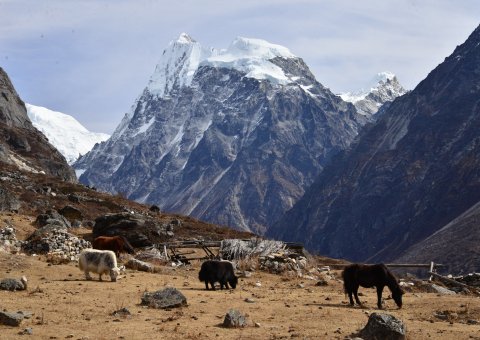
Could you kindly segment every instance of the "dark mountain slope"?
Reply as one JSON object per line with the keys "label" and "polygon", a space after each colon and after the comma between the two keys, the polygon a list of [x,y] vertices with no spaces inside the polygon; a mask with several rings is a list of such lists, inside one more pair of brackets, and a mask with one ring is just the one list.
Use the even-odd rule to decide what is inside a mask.
{"label": "dark mountain slope", "polygon": [[456,48],[453,54],[428,75],[413,91],[397,99],[375,124],[364,130],[351,148],[334,159],[324,170],[304,196],[268,234],[273,237],[305,242],[308,248],[324,254],[356,260],[392,260],[408,247],[424,239],[458,216],[480,200],[480,83],[480,31],[478,27],[463,45]]}

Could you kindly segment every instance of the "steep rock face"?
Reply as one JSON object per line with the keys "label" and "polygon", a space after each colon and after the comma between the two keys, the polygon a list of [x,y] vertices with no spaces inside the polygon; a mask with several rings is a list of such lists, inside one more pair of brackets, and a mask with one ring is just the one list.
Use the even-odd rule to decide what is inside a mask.
{"label": "steep rock face", "polygon": [[[158,204],[164,210],[186,214],[212,222],[261,233],[297,200],[318,174],[329,155],[348,146],[367,119],[357,113],[352,105],[343,101],[317,82],[303,61],[289,52],[286,48],[255,39],[237,38],[227,50],[205,49],[188,36],[183,35],[175,42],[171,43],[158,66],[147,87],[108,141],[97,146],[75,164],[76,169],[86,170],[79,180],[104,190],[123,193],[131,199]],[[181,56],[172,62],[172,56]]]}
{"label": "steep rock face", "polygon": [[413,91],[395,100],[375,124],[365,129],[350,149],[332,160],[305,195],[269,233],[270,236],[288,240],[305,242],[308,248],[327,255],[365,261],[391,260],[398,256],[407,248],[431,235],[480,200],[480,109],[480,31],[478,27],[463,45],[456,48],[453,54],[428,75]]}
{"label": "steep rock face", "polygon": [[24,170],[40,173],[42,172],[59,177],[68,181],[76,181],[76,177],[72,168],[69,167],[64,158],[48,141],[44,135],[34,128],[27,114],[24,102],[20,98],[16,92],[8,76],[2,68],[0,68],[0,161],[18,166]]}

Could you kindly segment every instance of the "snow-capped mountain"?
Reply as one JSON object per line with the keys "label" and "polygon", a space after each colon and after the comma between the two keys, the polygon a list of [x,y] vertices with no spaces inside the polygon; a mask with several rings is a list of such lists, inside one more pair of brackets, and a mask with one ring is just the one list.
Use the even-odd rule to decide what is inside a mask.
{"label": "snow-capped mountain", "polygon": [[95,144],[107,140],[110,136],[104,133],[97,133],[89,131],[74,118],[72,116],[59,112],[50,110],[46,108],[25,103],[27,113],[33,125],[45,135],[49,141],[66,159],[70,165],[81,155],[85,154],[92,149]]}
{"label": "snow-capped mountain", "polygon": [[365,88],[355,92],[354,93],[350,92],[340,94],[340,96],[344,101],[351,102],[356,108],[359,113],[364,115],[369,118],[373,118],[380,108],[385,105],[382,109],[383,111],[396,98],[406,93],[406,91],[399,82],[395,74],[388,72],[381,72],[376,75]]}
{"label": "snow-capped mountain", "polygon": [[331,154],[347,147],[367,120],[363,115],[357,113],[353,105],[345,102],[318,82],[301,58],[295,56],[287,48],[258,39],[237,38],[225,49],[205,48],[186,34],[182,34],[176,41],[171,42],[163,54],[146,87],[108,141],[94,147],[92,151],[78,160],[73,167],[84,172],[79,181],[110,192],[120,192],[131,199],[157,204],[164,210],[187,214],[207,221],[262,233],[286,210],[291,207],[311,183]]}

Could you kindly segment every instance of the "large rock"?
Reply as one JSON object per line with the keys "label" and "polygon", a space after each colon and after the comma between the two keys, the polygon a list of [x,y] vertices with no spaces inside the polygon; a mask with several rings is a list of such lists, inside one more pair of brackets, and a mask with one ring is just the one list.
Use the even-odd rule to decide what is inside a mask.
{"label": "large rock", "polygon": [[67,228],[70,228],[71,226],[70,222],[62,215],[60,214],[55,210],[51,209],[52,210],[48,210],[43,214],[38,215],[36,219],[36,224],[40,227],[42,227],[48,225],[55,225]]}
{"label": "large rock", "polygon": [[153,308],[162,309],[178,307],[185,306],[187,305],[187,300],[185,296],[179,291],[175,288],[170,287],[151,293],[146,291],[141,298],[141,305],[145,305]]}
{"label": "large rock", "polygon": [[17,290],[26,290],[27,288],[27,279],[24,275],[20,280],[8,278],[0,280],[0,290],[16,291]]}
{"label": "large rock", "polygon": [[365,340],[402,340],[406,339],[406,327],[402,321],[389,314],[383,313],[372,313],[369,318],[367,325],[361,330],[359,335]]}
{"label": "large rock", "polygon": [[0,311],[0,324],[11,326],[19,326],[21,322],[22,322],[24,318],[24,314],[20,313],[15,313],[3,311]]}
{"label": "large rock", "polygon": [[21,206],[20,202],[16,196],[15,195],[4,188],[0,186],[0,211],[17,211],[19,210]]}
{"label": "large rock", "polygon": [[125,212],[121,213],[107,214],[99,217],[95,220],[95,224],[92,231],[94,237],[103,236],[111,236],[120,235],[125,237],[135,247],[141,247],[150,246],[155,243],[163,242],[168,238],[167,234],[166,227],[160,224],[147,216],[134,213]]}
{"label": "large rock", "polygon": [[72,222],[76,220],[81,220],[83,219],[83,215],[81,211],[78,209],[69,205],[66,205],[66,206],[59,210],[59,213],[69,221]]}

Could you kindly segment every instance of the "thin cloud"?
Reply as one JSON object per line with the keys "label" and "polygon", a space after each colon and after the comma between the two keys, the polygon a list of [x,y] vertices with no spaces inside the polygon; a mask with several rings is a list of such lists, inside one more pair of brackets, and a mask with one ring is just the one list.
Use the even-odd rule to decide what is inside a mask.
{"label": "thin cloud", "polygon": [[321,83],[337,92],[361,88],[377,72],[388,70],[394,72],[406,87],[412,88],[421,80],[476,28],[480,10],[476,1],[425,0],[357,1],[276,1],[179,1],[175,3],[149,0],[88,0],[84,1],[62,0],[0,0],[0,65],[7,70],[23,100],[73,115],[91,130],[101,132],[112,132],[147,82],[165,47],[182,32],[186,32],[206,46],[224,48],[237,36],[256,37],[286,46],[295,54],[303,58]]}

